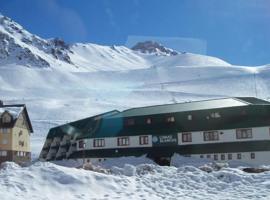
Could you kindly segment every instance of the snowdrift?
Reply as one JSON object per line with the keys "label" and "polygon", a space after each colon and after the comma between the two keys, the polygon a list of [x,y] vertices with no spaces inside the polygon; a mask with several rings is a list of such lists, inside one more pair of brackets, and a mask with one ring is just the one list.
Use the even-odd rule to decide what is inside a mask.
{"label": "snowdrift", "polygon": [[61,166],[52,163],[42,162],[38,162],[28,167],[21,167],[13,163],[6,163],[0,167],[0,181],[1,187],[0,194],[2,200],[6,200],[29,199],[33,200],[46,199],[50,200],[54,199],[64,200],[79,199],[85,200],[94,199],[188,199],[267,199],[270,194],[270,172],[266,172],[258,174],[250,174],[236,168],[222,168],[221,170],[210,173],[201,170],[197,167],[186,164],[180,167],[163,167],[152,164],[126,164],[121,167],[110,166],[111,174],[106,174],[80,169]]}

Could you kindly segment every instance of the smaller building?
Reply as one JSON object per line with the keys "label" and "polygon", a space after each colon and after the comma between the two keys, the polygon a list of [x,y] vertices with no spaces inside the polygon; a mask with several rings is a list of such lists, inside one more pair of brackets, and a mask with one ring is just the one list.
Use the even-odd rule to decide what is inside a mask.
{"label": "smaller building", "polygon": [[27,162],[31,160],[30,142],[30,135],[33,131],[32,127],[26,107],[24,104],[4,105],[0,100],[0,163],[7,161],[13,161],[20,164],[20,163]]}

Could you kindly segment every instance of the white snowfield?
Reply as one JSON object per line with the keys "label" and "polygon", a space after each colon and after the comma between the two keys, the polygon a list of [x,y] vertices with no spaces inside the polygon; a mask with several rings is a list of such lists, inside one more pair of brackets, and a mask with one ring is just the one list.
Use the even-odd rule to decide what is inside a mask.
{"label": "white snowfield", "polygon": [[130,160],[121,159],[117,160],[118,166],[113,167],[109,162],[106,167],[111,166],[108,174],[101,173],[74,168],[61,166],[52,163],[42,162],[38,162],[28,167],[21,167],[13,163],[5,163],[0,171],[0,183],[1,187],[0,192],[1,200],[15,200],[20,199],[43,200],[50,200],[54,199],[61,200],[80,200],[105,199],[109,200],[114,199],[156,199],[207,199],[211,200],[222,199],[269,199],[270,193],[270,172],[266,172],[258,174],[251,174],[243,172],[241,169],[225,167],[218,171],[214,171],[210,173],[203,171],[197,167],[184,162],[179,167],[163,167],[155,165],[145,158],[132,158],[132,164],[122,164],[129,163]]}
{"label": "white snowfield", "polygon": [[[0,15],[0,99],[7,103],[26,103],[34,130],[31,140],[33,160],[38,157],[49,128],[71,121],[116,109],[123,110],[131,107],[198,100],[231,96],[257,96],[264,99],[269,99],[270,66],[250,67],[231,65],[220,59],[212,57],[187,53],[182,53],[172,56],[161,54],[146,54],[120,46],[102,46],[94,44],[78,44],[68,45],[60,40],[45,40],[28,32],[15,22]],[[227,199],[269,199],[270,193],[270,173],[266,172],[258,174],[247,174],[236,168],[225,168],[208,174],[197,167],[204,163],[196,160],[191,163],[184,161],[176,167],[162,167],[154,165],[151,161],[144,159],[137,163],[125,160],[103,163],[104,167],[111,169],[112,174],[105,174],[68,167],[59,166],[60,162],[56,164],[38,162],[28,167],[20,167],[12,163],[6,163],[0,170],[0,200],[45,199],[63,199],[67,200],[80,199]]]}

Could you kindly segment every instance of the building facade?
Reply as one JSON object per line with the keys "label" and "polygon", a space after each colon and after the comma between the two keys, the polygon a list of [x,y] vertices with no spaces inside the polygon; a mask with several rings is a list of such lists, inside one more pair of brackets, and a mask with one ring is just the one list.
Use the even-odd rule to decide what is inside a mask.
{"label": "building facade", "polygon": [[0,163],[7,161],[13,161],[20,164],[21,163],[31,161],[30,138],[30,136],[33,131],[32,127],[27,111],[25,104],[7,105],[0,104]]}
{"label": "building facade", "polygon": [[46,160],[69,159],[82,159],[103,158],[125,156],[137,156],[146,155],[159,163],[163,160],[169,160],[176,153],[184,156],[201,158],[224,162],[236,160],[243,163],[260,164],[270,164],[270,102],[255,98],[249,97],[244,97],[240,98],[227,98],[193,102],[152,106],[129,109],[122,112],[114,111],[73,122],[50,129],[39,159]]}

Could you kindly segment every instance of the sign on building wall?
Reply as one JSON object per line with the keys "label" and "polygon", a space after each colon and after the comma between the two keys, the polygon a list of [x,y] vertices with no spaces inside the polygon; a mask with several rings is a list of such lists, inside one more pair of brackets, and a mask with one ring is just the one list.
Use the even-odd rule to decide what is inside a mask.
{"label": "sign on building wall", "polygon": [[166,135],[154,136],[152,137],[152,141],[154,146],[170,145],[177,145],[178,141],[177,138],[177,134],[169,134],[171,135]]}

